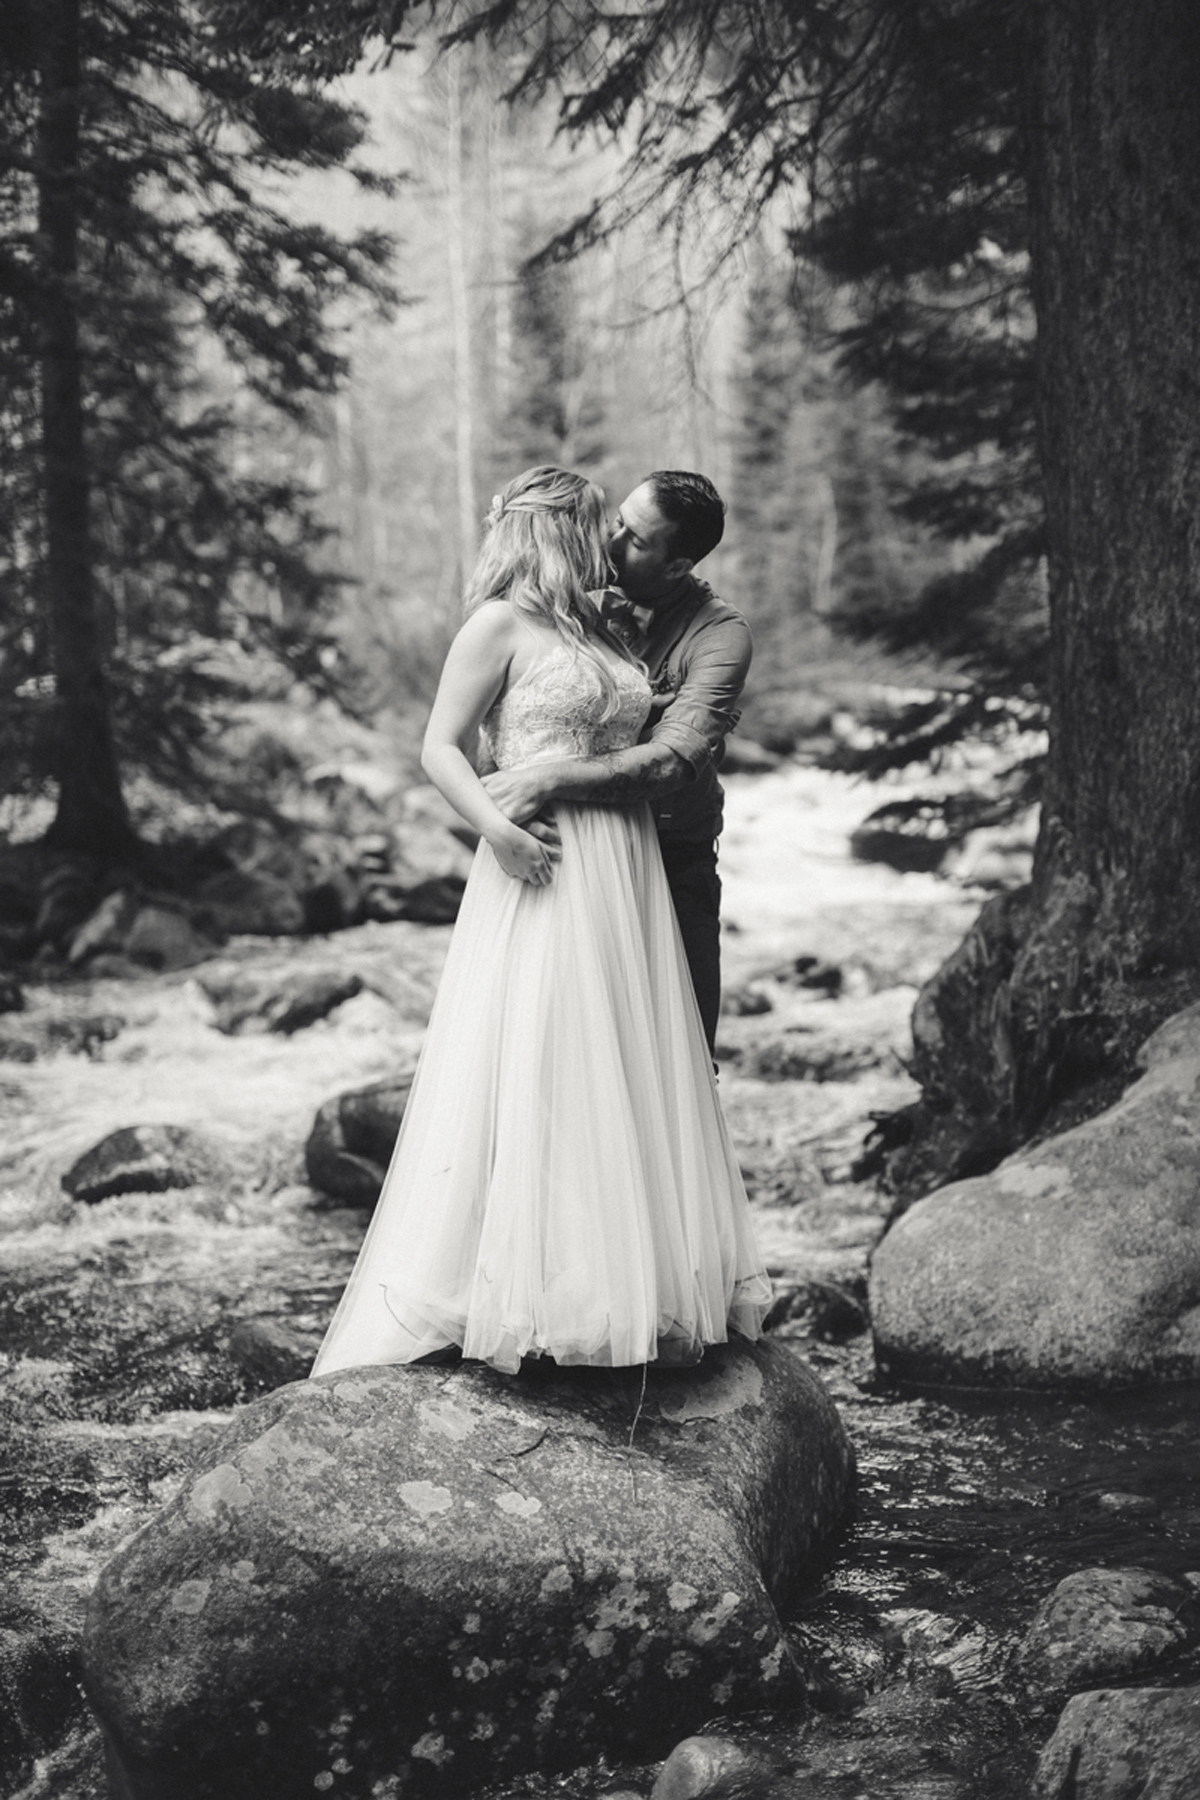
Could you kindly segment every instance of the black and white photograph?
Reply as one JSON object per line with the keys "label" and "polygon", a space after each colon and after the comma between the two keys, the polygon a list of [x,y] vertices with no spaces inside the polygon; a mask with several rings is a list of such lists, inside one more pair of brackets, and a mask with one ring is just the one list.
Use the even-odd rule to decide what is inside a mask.
{"label": "black and white photograph", "polygon": [[0,1798],[35,1800],[1200,1800],[1200,7],[1173,0],[0,0]]}

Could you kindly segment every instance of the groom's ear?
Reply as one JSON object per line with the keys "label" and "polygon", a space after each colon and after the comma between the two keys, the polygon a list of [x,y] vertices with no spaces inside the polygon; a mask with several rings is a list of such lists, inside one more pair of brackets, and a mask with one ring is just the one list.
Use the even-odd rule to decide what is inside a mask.
{"label": "groom's ear", "polygon": [[672,581],[680,580],[694,568],[694,560],[686,557],[676,557],[671,560],[664,571],[664,577]]}

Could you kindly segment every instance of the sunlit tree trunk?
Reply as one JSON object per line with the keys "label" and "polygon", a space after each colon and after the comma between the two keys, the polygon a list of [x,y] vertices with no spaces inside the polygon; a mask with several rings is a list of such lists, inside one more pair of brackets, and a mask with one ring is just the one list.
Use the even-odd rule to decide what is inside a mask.
{"label": "sunlit tree trunk", "polygon": [[78,167],[81,70],[79,0],[45,0],[39,18],[42,49],[38,148],[39,240],[44,282],[40,353],[45,539],[45,592],[51,631],[57,700],[58,805],[46,842],[60,849],[111,861],[130,853],[135,843],[123,800],[112,740],[93,585],[88,522],[89,488],[84,436],[80,350],[75,288],[78,264]]}

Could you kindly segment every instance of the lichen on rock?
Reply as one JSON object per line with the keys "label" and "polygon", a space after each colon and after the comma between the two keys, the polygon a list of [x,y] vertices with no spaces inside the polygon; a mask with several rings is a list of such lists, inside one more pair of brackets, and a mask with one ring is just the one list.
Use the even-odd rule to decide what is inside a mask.
{"label": "lichen on rock", "polygon": [[854,1461],[838,1416],[816,1375],[784,1347],[743,1345],[711,1351],[697,1370],[650,1372],[643,1400],[639,1371],[536,1371],[510,1379],[481,1367],[360,1370],[282,1389],[242,1411],[171,1505],[103,1571],[91,1608],[84,1655],[89,1688],[126,1787],[141,1800],[288,1800],[344,1761],[331,1792],[366,1797],[390,1781],[397,1795],[458,1794],[506,1774],[571,1767],[594,1755],[657,1757],[715,1713],[753,1710],[795,1697],[800,1683],[777,1613],[806,1579],[850,1501]]}

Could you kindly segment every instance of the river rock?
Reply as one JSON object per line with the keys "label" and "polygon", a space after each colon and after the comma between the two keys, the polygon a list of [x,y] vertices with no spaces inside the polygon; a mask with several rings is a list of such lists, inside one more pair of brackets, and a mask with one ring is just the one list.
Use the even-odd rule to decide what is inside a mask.
{"label": "river rock", "polygon": [[25,997],[19,983],[14,976],[0,970],[0,1013],[23,1011],[25,1004]]}
{"label": "river rock", "polygon": [[1151,1570],[1091,1568],[1075,1572],[1065,1578],[1041,1604],[1017,1652],[1016,1667],[1030,1690],[1060,1697],[1106,1682],[1129,1680],[1168,1663],[1197,1640],[1200,1630],[1200,1598],[1191,1584]]}
{"label": "river rock", "polygon": [[1200,1046],[1200,1006],[1171,1019],[1149,1040],[1140,1057],[1146,1072],[1115,1105],[1095,1118],[1009,1158],[990,1174],[951,1184],[909,1208],[883,1240],[873,1256],[870,1299],[879,1365],[894,1377],[979,1385],[1088,1386],[1200,1377]]}
{"label": "river rock", "polygon": [[113,1041],[125,1027],[126,1021],[122,1015],[99,1014],[79,1016],[66,1015],[34,1017],[26,1020],[18,1037],[0,1032],[0,1060],[31,1062],[40,1057],[64,1052],[96,1057],[104,1044]]}
{"label": "river rock", "polygon": [[233,1361],[255,1381],[268,1388],[275,1388],[306,1377],[321,1343],[322,1333],[304,1330],[287,1320],[268,1317],[253,1317],[238,1321],[231,1333],[229,1341],[229,1353]]}
{"label": "river rock", "polygon": [[1031,1794],[1038,1800],[1157,1800],[1195,1800],[1200,1791],[1200,1686],[1181,1689],[1100,1689],[1078,1695],[1069,1701],[1039,1761]]}
{"label": "river rock", "polygon": [[65,1632],[44,1620],[28,1617],[0,1624],[0,1780],[5,1794],[13,1794],[33,1777],[36,1760],[50,1750],[84,1710],[80,1691],[77,1648]]}
{"label": "river rock", "polygon": [[230,976],[215,974],[201,980],[199,984],[213,1006],[213,1025],[228,1036],[265,1031],[289,1035],[318,1022],[362,990],[363,982],[359,974],[337,969],[293,971],[261,978],[237,972]]}
{"label": "river rock", "polygon": [[760,987],[748,983],[740,986],[723,989],[721,997],[721,1015],[736,1017],[748,1017],[759,1016],[771,1012],[774,1004],[769,994]]}
{"label": "river rock", "polygon": [[130,889],[119,889],[106,896],[73,935],[68,948],[68,962],[77,966],[97,954],[122,953],[141,905],[140,895]]}
{"label": "river rock", "polygon": [[840,966],[810,953],[803,953],[793,958],[772,972],[774,979],[783,985],[824,994],[827,998],[836,999],[841,995],[845,984],[845,974]]}
{"label": "river rock", "polygon": [[198,898],[221,932],[228,934],[293,935],[305,928],[305,906],[295,888],[278,876],[265,871],[234,869],[218,873],[208,878],[199,889]]}
{"label": "river rock", "polygon": [[44,873],[39,884],[39,896],[34,931],[37,943],[56,946],[67,940],[89,915],[96,904],[99,869],[88,857],[59,860]]}
{"label": "river rock", "polygon": [[569,1768],[603,1754],[638,1760],[661,1756],[707,1718],[796,1700],[799,1677],[777,1614],[813,1574],[819,1548],[844,1518],[853,1484],[853,1455],[834,1405],[813,1371],[781,1346],[741,1344],[711,1351],[694,1370],[640,1371],[531,1369],[509,1378],[481,1366],[356,1369],[285,1388],[245,1408],[195,1467],[180,1495],[101,1572],[83,1646],[88,1689],[111,1745],[114,1791],[149,1800],[288,1800],[316,1790],[348,1797],[458,1795],[518,1772]]}
{"label": "river rock", "polygon": [[652,1789],[651,1800],[759,1800],[783,1773],[782,1758],[772,1758],[764,1749],[752,1747],[733,1739],[711,1734],[690,1736],[676,1745],[662,1767]]}
{"label": "river rock", "polygon": [[465,888],[465,881],[457,875],[439,875],[419,882],[405,892],[401,917],[414,922],[430,924],[449,924],[456,920]]}
{"label": "river rock", "polygon": [[318,1111],[305,1148],[306,1171],[311,1185],[321,1192],[352,1205],[373,1206],[379,1195],[412,1086],[412,1071],[403,1075],[344,1093],[324,1103]]}
{"label": "river rock", "polygon": [[911,1049],[909,1019],[917,991],[910,987],[899,987],[840,1000],[837,1004],[798,1000],[795,1009],[774,1011],[766,1018],[723,1019],[718,1045],[718,1057],[734,1061],[743,1075],[765,1080],[848,1081],[879,1066],[900,1069]]}
{"label": "river rock", "polygon": [[135,962],[157,970],[173,970],[192,966],[211,957],[217,947],[214,941],[202,935],[184,912],[153,903],[139,908],[125,942],[125,953]]}
{"label": "river rock", "polygon": [[73,1199],[92,1204],[115,1195],[133,1192],[159,1192],[220,1180],[227,1174],[223,1158],[209,1141],[190,1129],[169,1125],[146,1125],[125,1128],[111,1134],[83,1154],[62,1176],[61,1185]]}
{"label": "river rock", "polygon": [[362,884],[354,873],[345,869],[335,868],[328,871],[305,891],[303,898],[304,930],[309,933],[326,934],[350,928],[359,923],[365,918]]}

